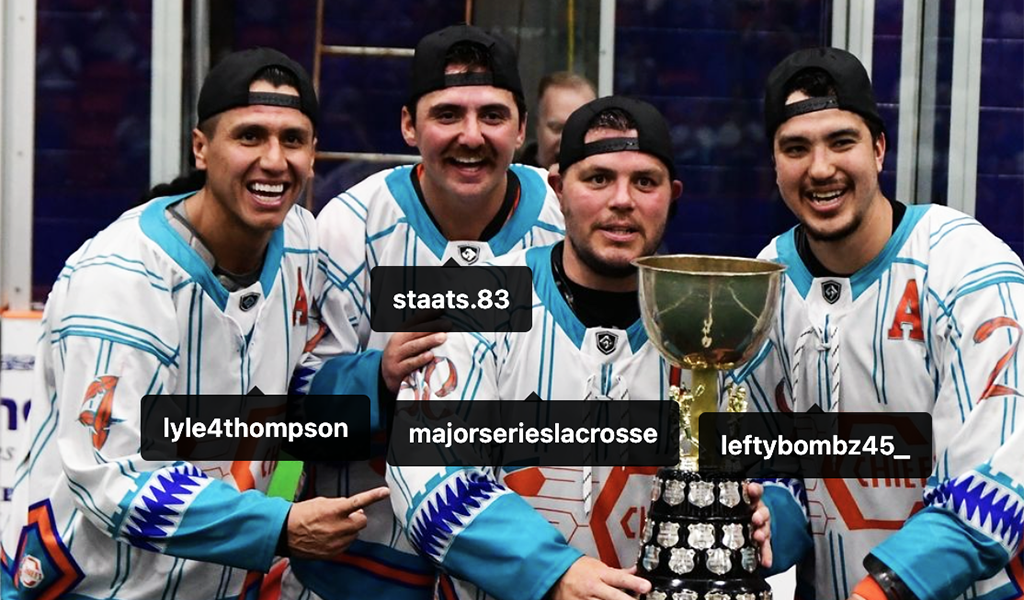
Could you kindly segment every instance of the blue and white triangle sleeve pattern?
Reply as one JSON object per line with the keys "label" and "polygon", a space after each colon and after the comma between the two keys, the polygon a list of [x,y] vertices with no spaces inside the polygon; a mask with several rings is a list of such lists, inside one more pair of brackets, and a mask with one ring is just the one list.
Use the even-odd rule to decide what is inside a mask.
{"label": "blue and white triangle sleeve pattern", "polygon": [[[475,584],[494,598],[540,599],[583,553],[568,545],[560,533],[522,498],[500,483],[490,468],[419,467],[397,466],[388,464],[387,480],[392,490],[392,502],[396,515],[414,546],[447,573]],[[445,399],[497,399],[499,393],[495,378],[493,345],[488,336],[477,334],[450,334],[447,342],[435,351],[448,360],[451,369],[465,376],[456,378],[457,386],[445,395]],[[411,377],[418,385],[404,385],[398,400],[422,399],[434,387],[428,379]]]}
{"label": "blue and white triangle sleeve pattern", "polygon": [[559,532],[520,497],[497,482],[492,474],[483,469],[446,469],[442,474],[426,468],[403,469],[401,487],[414,491],[409,509],[403,516],[413,543],[446,572],[460,579],[474,582],[491,596],[502,600],[511,599],[537,600],[543,597],[569,567],[583,553],[567,545]]}
{"label": "blue and white triangle sleeve pattern", "polygon": [[[446,572],[477,585],[493,598],[542,598],[570,565],[584,554],[567,545],[559,532],[521,498],[498,481],[493,471],[485,468],[421,467],[397,467],[388,464],[387,481],[391,488],[395,513],[416,548]],[[452,372],[465,375],[456,379],[456,388],[445,392],[444,398],[489,400],[499,398],[495,369],[494,341],[481,334],[452,334],[434,353],[449,360]],[[417,385],[403,385],[398,400],[423,398],[437,388],[426,378],[410,377]]]}

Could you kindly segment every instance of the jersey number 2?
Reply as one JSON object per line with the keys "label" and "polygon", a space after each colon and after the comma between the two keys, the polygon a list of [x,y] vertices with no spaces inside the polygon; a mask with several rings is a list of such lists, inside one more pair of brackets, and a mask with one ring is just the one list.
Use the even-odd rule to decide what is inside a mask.
{"label": "jersey number 2", "polygon": [[981,400],[992,397],[1011,395],[1021,395],[1017,390],[994,382],[996,379],[1014,357],[1017,351],[1021,338],[1022,328],[1016,321],[1008,317],[997,317],[980,324],[973,337],[974,342],[981,343],[988,339],[996,330],[1005,327],[1016,329],[1018,334],[1010,347],[999,359],[991,372],[984,392],[980,398]]}

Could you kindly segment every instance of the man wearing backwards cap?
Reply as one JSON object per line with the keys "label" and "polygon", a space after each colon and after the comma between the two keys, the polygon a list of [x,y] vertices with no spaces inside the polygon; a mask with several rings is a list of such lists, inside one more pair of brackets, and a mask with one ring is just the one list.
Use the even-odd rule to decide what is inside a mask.
{"label": "man wearing backwards cap", "polygon": [[804,411],[816,406],[826,411],[923,411],[932,415],[934,462],[930,477],[916,481],[893,475],[873,479],[767,481],[763,499],[771,509],[775,572],[798,564],[798,596],[803,598],[948,599],[960,596],[1001,598],[1020,597],[1020,551],[1024,520],[1024,406],[1022,400],[1024,360],[1016,351],[1021,338],[1020,310],[1024,305],[1024,269],[1018,256],[974,219],[947,207],[924,203],[907,206],[887,199],[878,187],[887,141],[867,73],[855,57],[835,48],[801,50],[782,61],[769,75],[765,97],[765,126],[772,143],[779,190],[801,224],[773,240],[760,256],[789,265],[770,345],[736,377],[747,380],[753,406],[759,410]]}
{"label": "man wearing backwards cap", "polygon": [[[433,360],[432,348],[444,341],[445,333],[382,333],[370,331],[370,270],[376,266],[441,266],[451,259],[462,265],[475,265],[511,251],[551,243],[563,237],[561,212],[541,170],[509,163],[525,136],[526,117],[515,52],[505,40],[475,27],[459,24],[427,35],[417,44],[412,66],[409,99],[401,114],[401,135],[423,156],[420,164],[378,172],[331,201],[317,217],[321,253],[319,267],[327,277],[323,295],[317,298],[327,328],[314,353],[324,363],[311,362],[296,381],[298,392],[367,394],[373,401],[373,424],[381,429],[401,381],[411,372]],[[308,598],[311,591],[324,598],[433,598],[436,569],[411,547],[387,506],[378,504],[367,511],[369,525],[346,555],[331,561],[293,561],[282,582],[282,596]],[[380,434],[377,459],[361,462],[307,465],[308,495],[345,496],[384,484],[384,434]]]}
{"label": "man wearing backwards cap", "polygon": [[[669,366],[648,340],[640,319],[634,258],[655,253],[661,242],[671,205],[683,188],[675,176],[672,145],[664,118],[650,104],[622,97],[607,97],[585,104],[569,117],[562,135],[559,172],[549,178],[565,213],[566,240],[495,259],[494,264],[531,267],[533,275],[533,329],[523,333],[453,333],[433,352],[452,372],[457,385],[443,400],[522,400],[534,393],[543,400],[648,399],[668,398]],[[388,475],[396,515],[419,550],[443,569],[441,589],[459,598],[628,598],[651,589],[648,582],[632,574],[639,547],[640,516],[649,506],[652,468],[618,467],[569,468],[477,468],[413,467],[389,464]],[[410,386],[399,394],[401,401],[425,397],[431,391]],[[625,526],[620,522],[624,513],[638,515]]]}
{"label": "man wearing backwards cap", "polygon": [[308,77],[299,65],[274,50],[261,49],[231,54],[208,75],[198,102],[199,124],[192,134],[197,167],[207,173],[205,185],[198,192],[156,199],[130,210],[71,255],[47,301],[36,359],[35,407],[30,416],[33,443],[19,468],[12,517],[3,530],[1,582],[2,598],[174,598],[189,600],[254,596],[276,551],[299,556],[331,556],[343,551],[366,522],[359,508],[386,495],[386,488],[354,498],[291,503],[263,495],[273,471],[273,462],[156,462],[140,457],[141,398],[148,394],[240,394],[257,387],[265,393],[284,394],[316,316],[307,314],[305,294],[315,292],[313,217],[294,204],[313,167],[317,100]]}

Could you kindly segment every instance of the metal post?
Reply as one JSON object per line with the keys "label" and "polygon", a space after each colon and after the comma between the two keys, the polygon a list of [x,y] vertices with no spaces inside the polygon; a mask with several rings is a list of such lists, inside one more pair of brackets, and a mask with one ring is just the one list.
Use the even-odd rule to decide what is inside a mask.
{"label": "metal post", "polygon": [[832,9],[832,26],[831,45],[838,48],[845,49],[849,47],[848,37],[849,21],[849,4],[848,0],[833,0]]}
{"label": "metal post", "polygon": [[920,94],[920,108],[916,174],[916,198],[912,200],[908,199],[908,203],[928,203],[932,202],[933,175],[935,152],[935,130],[937,94],[938,52],[941,0],[925,0],[922,33],[922,54],[919,86]]}
{"label": "metal post", "polygon": [[181,159],[182,153],[182,67],[184,24],[184,3],[177,0],[153,0],[152,11],[151,108],[150,165],[150,185],[173,179],[182,171]]}
{"label": "metal post", "polygon": [[196,105],[198,101],[198,95],[210,67],[210,0],[193,0],[191,16],[191,52],[192,74],[192,92],[188,108],[189,119],[186,128],[197,122]]}
{"label": "metal post", "polygon": [[873,39],[875,4],[874,0],[862,0],[851,4],[849,39],[849,51],[859,58],[870,77],[872,73],[873,53]]}
{"label": "metal post", "polygon": [[613,94],[614,82],[615,26],[616,14],[616,0],[601,0],[600,7],[599,48],[598,81],[598,96],[603,97]]}
{"label": "metal post", "polygon": [[852,2],[845,0],[837,0],[833,3],[832,36],[831,45],[848,51],[857,56],[864,66],[870,77],[872,71],[873,31],[875,5],[874,0],[859,0]]}
{"label": "metal post", "polygon": [[979,114],[982,37],[984,10],[984,0],[956,0],[955,13],[950,123],[949,170],[947,204],[972,216],[975,210],[977,175],[978,123]]}
{"label": "metal post", "polygon": [[31,306],[33,206],[36,34],[36,0],[24,0],[17,2],[4,2],[2,19],[3,47],[0,59],[0,74],[2,78],[2,138],[2,160],[0,166],[0,224],[2,235],[2,251],[0,255],[0,306],[15,310],[29,310]]}
{"label": "metal post", "polygon": [[918,161],[920,121],[920,95],[922,48],[922,26],[923,0],[906,0],[903,5],[903,23],[902,28],[899,103],[899,125],[898,138],[901,142],[897,160],[896,199],[908,204],[915,204],[917,179],[916,166]]}

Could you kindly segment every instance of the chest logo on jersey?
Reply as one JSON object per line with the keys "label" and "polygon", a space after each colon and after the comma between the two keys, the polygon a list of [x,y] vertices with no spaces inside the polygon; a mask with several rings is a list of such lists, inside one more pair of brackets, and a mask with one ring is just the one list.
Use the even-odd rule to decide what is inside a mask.
{"label": "chest logo on jersey", "polygon": [[618,334],[608,331],[601,331],[596,334],[596,344],[599,351],[605,355],[609,355],[614,352],[617,346],[618,338]]}
{"label": "chest logo on jersey", "polygon": [[297,290],[292,314],[293,320],[293,326],[300,325],[304,326],[308,324],[308,303],[306,293],[304,289],[302,275],[301,267],[297,267]]}
{"label": "chest logo on jersey", "polygon": [[477,246],[467,244],[458,246],[459,255],[466,265],[472,265],[479,259],[480,251]]}
{"label": "chest logo on jersey", "polygon": [[833,280],[829,280],[821,283],[821,289],[822,297],[830,304],[835,304],[840,299],[842,292],[842,283]]}
{"label": "chest logo on jersey", "polygon": [[254,292],[245,295],[240,298],[239,303],[239,308],[243,311],[248,311],[252,309],[257,303],[259,299],[260,295]]}
{"label": "chest logo on jersey", "polygon": [[115,389],[118,381],[118,377],[106,375],[97,378],[89,385],[82,403],[82,407],[78,420],[82,425],[91,430],[93,447],[98,450],[102,448],[107,440],[110,426],[121,420],[112,418],[112,412]]}

